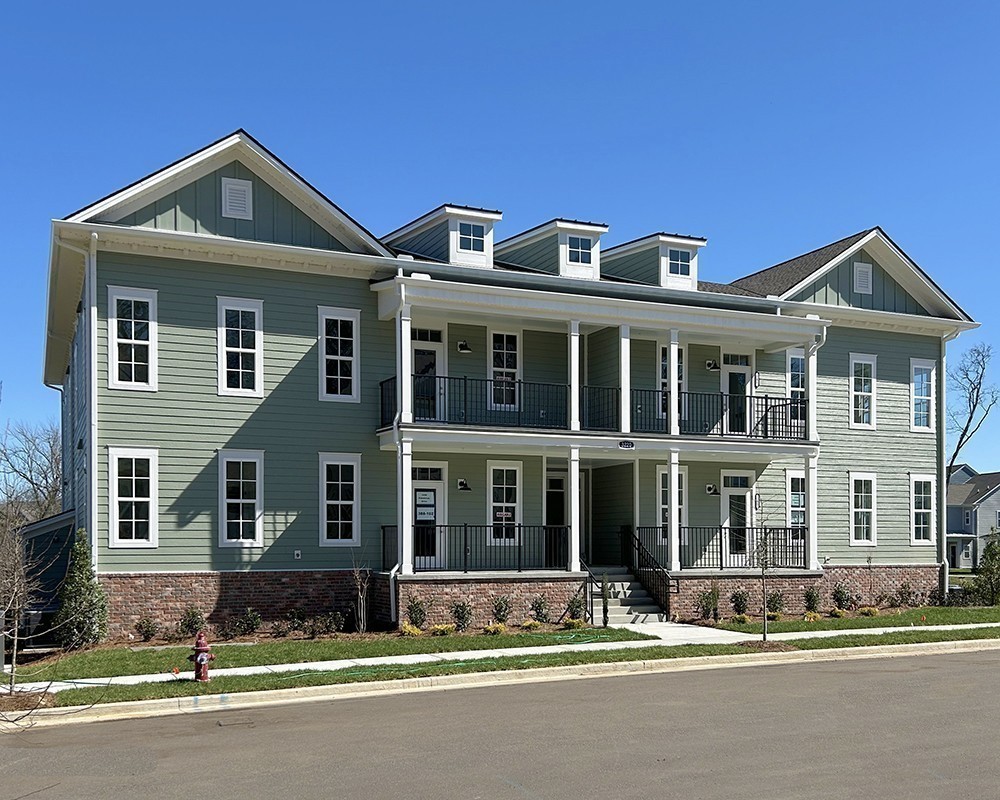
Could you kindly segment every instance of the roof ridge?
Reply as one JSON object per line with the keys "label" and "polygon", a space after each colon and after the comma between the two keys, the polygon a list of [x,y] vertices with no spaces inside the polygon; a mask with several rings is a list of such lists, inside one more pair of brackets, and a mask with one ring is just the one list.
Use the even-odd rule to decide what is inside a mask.
{"label": "roof ridge", "polygon": [[874,231],[880,229],[878,225],[873,227],[851,234],[840,239],[815,248],[770,266],[741,277],[731,282],[735,285],[738,285],[740,281],[751,279],[769,271],[786,265],[790,263],[814,254],[822,250],[833,247],[849,240],[865,236]]}

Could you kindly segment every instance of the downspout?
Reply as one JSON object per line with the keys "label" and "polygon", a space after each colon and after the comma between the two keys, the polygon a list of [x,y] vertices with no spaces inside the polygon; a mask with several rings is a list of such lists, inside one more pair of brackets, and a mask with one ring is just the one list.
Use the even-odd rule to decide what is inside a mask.
{"label": "downspout", "polygon": [[941,572],[940,590],[942,603],[947,594],[950,581],[950,566],[947,559],[947,490],[950,477],[947,473],[948,462],[947,453],[946,408],[947,397],[946,388],[947,369],[946,362],[946,344],[958,337],[961,331],[957,329],[942,336],[940,346],[940,372],[937,384],[938,398],[937,420],[940,456],[938,462],[938,515],[937,556]]}
{"label": "downspout", "polygon": [[97,268],[97,251],[98,233],[91,232],[87,273],[88,317],[88,328],[89,344],[88,348],[89,412],[90,429],[89,433],[88,474],[89,499],[87,513],[91,553],[91,566],[96,576],[98,568],[98,542],[97,525],[98,481],[97,460],[98,424],[97,387],[97,290],[96,284]]}

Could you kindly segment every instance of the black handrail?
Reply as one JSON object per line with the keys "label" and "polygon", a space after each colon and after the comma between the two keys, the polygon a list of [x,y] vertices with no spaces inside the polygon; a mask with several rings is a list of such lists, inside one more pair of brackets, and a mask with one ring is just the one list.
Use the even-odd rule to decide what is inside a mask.
{"label": "black handrail", "polygon": [[596,625],[594,609],[594,596],[593,587],[598,581],[596,576],[585,562],[581,560],[580,565],[586,575],[584,582],[585,601],[588,615],[588,622],[592,625]]}
{"label": "black handrail", "polygon": [[389,427],[394,423],[397,412],[397,381],[394,376],[384,380],[379,383],[380,400],[380,428]]}
{"label": "black handrail", "polygon": [[666,570],[646,547],[631,526],[626,525],[621,528],[622,539],[631,542],[634,570],[634,576],[669,619],[671,602],[670,594],[680,592],[679,581]]}
{"label": "black handrail", "polygon": [[398,527],[395,525],[384,525],[381,527],[382,539],[382,555],[381,560],[382,566],[382,570],[388,572],[395,568],[399,564],[398,555]]}
{"label": "black handrail", "polygon": [[581,390],[581,427],[585,430],[608,431],[620,431],[619,419],[620,403],[620,391],[617,387],[583,386]]}
{"label": "black handrail", "polygon": [[680,392],[679,421],[680,433],[690,435],[793,440],[808,440],[807,421],[808,400],[777,397],[718,393]]}
{"label": "black handrail", "polygon": [[413,527],[415,572],[439,572],[444,571],[477,572],[482,571],[569,570],[569,530],[568,526],[528,525],[517,523],[498,522],[493,524],[422,525],[416,522]]}
{"label": "black handrail", "polygon": [[552,384],[477,378],[413,375],[413,408],[415,421],[495,427],[521,427],[555,429],[567,429],[569,420],[569,387],[564,384]]}

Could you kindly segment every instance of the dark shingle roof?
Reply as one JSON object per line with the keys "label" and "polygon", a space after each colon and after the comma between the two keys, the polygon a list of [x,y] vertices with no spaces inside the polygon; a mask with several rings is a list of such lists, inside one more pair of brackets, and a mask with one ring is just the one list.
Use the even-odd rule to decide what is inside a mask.
{"label": "dark shingle roof", "polygon": [[968,506],[977,504],[991,494],[1000,484],[1000,472],[994,472],[977,475],[965,483],[948,485],[948,505],[959,505]]}
{"label": "dark shingle roof", "polygon": [[854,245],[859,241],[876,229],[870,228],[840,240],[734,281],[733,285],[765,296],[772,295],[780,296]]}
{"label": "dark shingle roof", "polygon": [[762,295],[745,287],[736,286],[735,284],[725,284],[712,282],[698,281],[698,290],[704,292],[720,294],[726,294],[738,296],[755,297],[764,297]]}

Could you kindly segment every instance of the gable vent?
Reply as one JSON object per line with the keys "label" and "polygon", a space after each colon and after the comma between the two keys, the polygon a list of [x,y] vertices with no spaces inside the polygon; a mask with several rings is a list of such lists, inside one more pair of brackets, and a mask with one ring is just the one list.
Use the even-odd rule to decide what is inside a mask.
{"label": "gable vent", "polygon": [[223,217],[248,220],[253,220],[252,182],[247,180],[228,178],[222,178],[221,188],[222,192],[222,206],[221,213]]}
{"label": "gable vent", "polygon": [[856,262],[854,265],[854,293],[872,295],[872,263]]}

